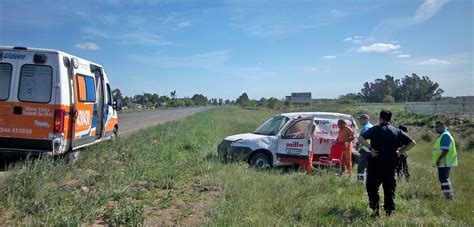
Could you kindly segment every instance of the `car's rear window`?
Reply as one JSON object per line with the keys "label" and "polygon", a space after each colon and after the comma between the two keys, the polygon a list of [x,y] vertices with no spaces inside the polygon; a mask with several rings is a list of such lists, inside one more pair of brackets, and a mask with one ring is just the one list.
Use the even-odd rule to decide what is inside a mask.
{"label": "car's rear window", "polygon": [[47,103],[51,101],[52,85],[52,67],[44,65],[23,65],[21,69],[18,95],[18,99],[21,101],[28,102]]}
{"label": "car's rear window", "polygon": [[10,88],[12,73],[12,65],[8,63],[0,63],[0,100],[6,100],[9,98]]}

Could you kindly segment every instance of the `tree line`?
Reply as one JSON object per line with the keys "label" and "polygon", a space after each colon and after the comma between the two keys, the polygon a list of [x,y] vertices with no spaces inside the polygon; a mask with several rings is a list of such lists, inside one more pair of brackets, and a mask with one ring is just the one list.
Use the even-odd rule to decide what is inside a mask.
{"label": "tree line", "polygon": [[[343,104],[359,102],[376,103],[412,102],[417,101],[432,101],[440,99],[444,91],[439,86],[439,84],[433,81],[427,76],[419,76],[413,72],[410,76],[406,75],[400,79],[387,75],[383,78],[376,79],[372,82],[364,82],[359,93],[349,93],[338,97],[337,102]],[[176,90],[170,92],[169,96],[165,95],[159,95],[155,93],[146,93],[123,97],[120,89],[115,89],[112,93],[114,99],[123,106],[130,108],[137,108],[138,105],[141,108],[176,107],[204,106],[211,105],[219,106],[226,105],[238,105],[242,107],[264,107],[272,109],[277,109],[291,106],[289,100],[276,98],[272,97],[268,99],[264,97],[258,100],[249,98],[248,94],[245,92],[234,100],[219,98],[209,98],[201,94],[195,94],[191,97],[177,98]]]}
{"label": "tree line", "polygon": [[145,108],[149,109],[163,107],[185,107],[196,106],[219,105],[228,105],[232,103],[229,99],[225,100],[221,98],[211,98],[209,99],[205,96],[201,94],[194,94],[191,98],[187,97],[181,98],[177,98],[176,94],[176,90],[170,92],[170,96],[164,95],[161,96],[155,93],[147,93],[139,94],[132,96],[123,96],[119,88],[112,90],[112,95],[114,100],[121,106],[128,108]]}
{"label": "tree line", "polygon": [[384,78],[375,79],[374,82],[365,82],[359,93],[350,93],[339,97],[339,102],[345,102],[358,101],[371,103],[382,102],[386,103],[403,102],[430,101],[434,101],[440,99],[442,95],[445,91],[439,87],[439,84],[433,81],[427,76],[419,76],[414,73],[410,76],[406,75],[401,79],[397,79],[387,74]]}

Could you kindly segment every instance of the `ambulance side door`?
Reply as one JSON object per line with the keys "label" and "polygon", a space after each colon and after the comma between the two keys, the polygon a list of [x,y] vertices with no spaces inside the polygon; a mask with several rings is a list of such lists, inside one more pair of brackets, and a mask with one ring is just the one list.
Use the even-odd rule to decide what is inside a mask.
{"label": "ambulance side door", "polygon": [[75,70],[73,78],[75,106],[74,114],[75,118],[73,123],[74,135],[74,147],[78,147],[95,141],[96,137],[96,110],[97,112],[95,77],[90,71],[88,65],[81,65]]}
{"label": "ambulance side door", "polygon": [[302,118],[295,121],[287,128],[283,131],[280,137],[278,138],[276,155],[278,160],[284,162],[288,159],[307,159],[311,150],[312,146],[312,136],[314,129],[314,118]]}
{"label": "ambulance side door", "polygon": [[[17,60],[13,58],[9,58],[11,55],[9,51],[0,51],[0,114],[0,137],[11,137],[11,122],[13,114],[13,98],[15,89],[14,88],[14,82],[17,76]],[[8,138],[4,143],[9,143]]]}

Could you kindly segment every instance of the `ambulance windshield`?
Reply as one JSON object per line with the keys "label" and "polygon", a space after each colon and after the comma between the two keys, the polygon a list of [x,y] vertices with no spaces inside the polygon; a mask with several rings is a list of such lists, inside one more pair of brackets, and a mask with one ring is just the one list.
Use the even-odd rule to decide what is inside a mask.
{"label": "ambulance windshield", "polygon": [[265,135],[276,135],[281,128],[288,122],[289,118],[284,116],[274,116],[266,121],[259,127],[258,127],[254,133],[256,134]]}

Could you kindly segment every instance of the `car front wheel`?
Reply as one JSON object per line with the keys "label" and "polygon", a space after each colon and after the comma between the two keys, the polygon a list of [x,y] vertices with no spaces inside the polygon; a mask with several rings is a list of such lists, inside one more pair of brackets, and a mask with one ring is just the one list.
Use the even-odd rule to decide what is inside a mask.
{"label": "car front wheel", "polygon": [[253,155],[252,156],[250,159],[250,165],[255,168],[258,169],[267,169],[271,167],[270,158],[266,155],[262,153],[257,153]]}

